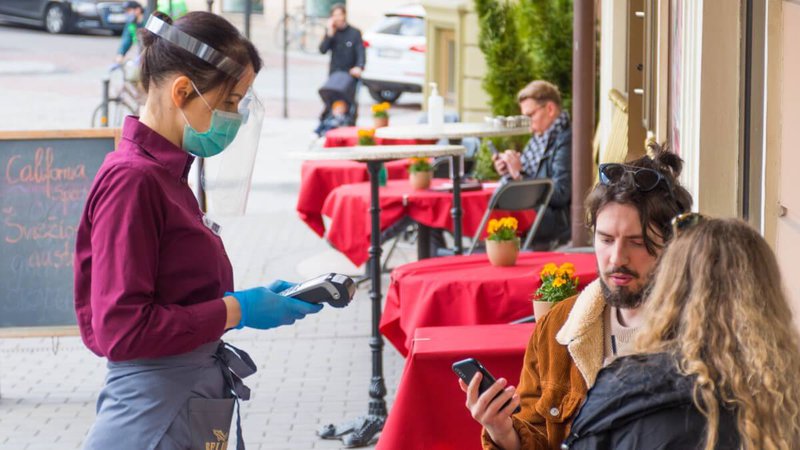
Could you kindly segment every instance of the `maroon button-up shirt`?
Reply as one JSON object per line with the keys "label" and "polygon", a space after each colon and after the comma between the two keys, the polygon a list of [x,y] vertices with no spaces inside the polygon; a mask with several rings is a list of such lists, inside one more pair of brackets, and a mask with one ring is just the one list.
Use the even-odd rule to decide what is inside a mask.
{"label": "maroon button-up shirt", "polygon": [[203,224],[203,216],[186,180],[193,158],[133,117],[127,117],[118,149],[107,156],[94,181],[77,232],[75,259],[75,305],[80,332],[85,345],[96,354],[115,361],[166,356],[188,352],[203,344],[221,338],[226,320],[226,307],[221,299],[225,292],[233,290],[233,272],[221,239]]}

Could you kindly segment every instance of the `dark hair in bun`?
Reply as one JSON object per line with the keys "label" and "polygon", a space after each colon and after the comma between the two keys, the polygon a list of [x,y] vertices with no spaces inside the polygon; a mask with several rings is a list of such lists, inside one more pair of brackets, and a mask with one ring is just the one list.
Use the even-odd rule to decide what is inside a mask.
{"label": "dark hair in bun", "polygon": [[625,163],[627,166],[654,170],[661,174],[663,180],[654,189],[645,192],[640,190],[629,176],[624,176],[618,182],[608,185],[596,184],[586,199],[587,220],[588,226],[594,231],[599,211],[610,203],[628,204],[636,208],[639,212],[643,233],[643,239],[648,252],[654,255],[660,246],[652,239],[651,231],[655,230],[665,242],[672,238],[671,220],[676,216],[691,210],[692,200],[691,194],[681,185],[678,179],[682,170],[683,162],[681,158],[668,150],[668,144],[660,145],[653,142],[648,145],[649,155]]}
{"label": "dark hair in bun", "polygon": [[[197,56],[143,28],[138,33],[144,49],[141,58],[141,72],[143,88],[148,92],[151,84],[158,84],[170,75],[177,73],[185,75],[192,80],[200,92],[205,92],[223,85],[226,91],[230,91],[238,80]],[[205,12],[190,12],[174,22],[168,15],[157,11],[153,15],[204,43],[244,66],[252,66],[257,74],[263,65],[262,60],[253,44],[243,36],[239,32],[232,24],[220,16]]]}

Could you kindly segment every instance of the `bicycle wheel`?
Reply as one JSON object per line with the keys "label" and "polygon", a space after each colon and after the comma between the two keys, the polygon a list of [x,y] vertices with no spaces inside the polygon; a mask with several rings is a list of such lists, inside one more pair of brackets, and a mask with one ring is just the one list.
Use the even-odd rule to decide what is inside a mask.
{"label": "bicycle wheel", "polygon": [[304,25],[301,38],[299,45],[301,50],[307,53],[312,53],[310,54],[318,53],[320,44],[326,33],[326,28],[323,23],[314,18],[309,18]]}
{"label": "bicycle wheel", "polygon": [[275,35],[274,40],[278,49],[282,49],[284,45],[284,27],[287,31],[286,36],[288,43],[288,49],[291,50],[295,49],[298,45],[300,30],[298,20],[294,17],[288,16],[283,19],[281,19],[275,29]]}

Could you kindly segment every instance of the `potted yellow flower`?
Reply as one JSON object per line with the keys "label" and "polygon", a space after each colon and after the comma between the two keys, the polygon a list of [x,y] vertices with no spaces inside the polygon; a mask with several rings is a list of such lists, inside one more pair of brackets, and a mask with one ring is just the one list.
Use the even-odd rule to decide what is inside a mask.
{"label": "potted yellow flower", "polygon": [[409,179],[413,189],[418,190],[426,189],[430,187],[431,181],[433,174],[433,170],[432,166],[427,158],[412,158],[412,162],[409,167]]}
{"label": "potted yellow flower", "polygon": [[378,128],[388,126],[389,117],[388,112],[390,108],[390,104],[387,102],[382,102],[384,103],[375,104],[371,107],[373,115],[375,128]]}
{"label": "potted yellow flower", "polygon": [[491,264],[495,266],[513,266],[516,262],[519,251],[520,242],[517,234],[518,222],[516,218],[512,217],[506,217],[499,219],[490,219],[487,229],[488,236],[486,242],[487,255]]}
{"label": "potted yellow flower", "polygon": [[540,273],[541,284],[533,296],[533,302],[534,316],[538,322],[557,303],[565,299],[576,295],[579,280],[575,273],[575,266],[571,263],[565,263],[560,266],[551,263],[545,265]]}
{"label": "potted yellow flower", "polygon": [[358,145],[365,146],[370,146],[375,145],[374,134],[375,136],[375,129],[359,129],[357,133],[358,139]]}

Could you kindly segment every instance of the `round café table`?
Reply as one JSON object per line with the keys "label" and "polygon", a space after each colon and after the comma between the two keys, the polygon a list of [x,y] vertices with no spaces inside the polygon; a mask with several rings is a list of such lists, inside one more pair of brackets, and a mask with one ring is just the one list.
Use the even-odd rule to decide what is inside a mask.
{"label": "round caf\u00e9 table", "polygon": [[595,254],[543,252],[520,252],[516,265],[509,267],[496,267],[490,264],[485,254],[436,258],[403,265],[393,270],[379,330],[404,356],[408,355],[415,329],[422,327],[493,324],[507,323],[528,316],[533,312],[531,298],[540,284],[540,273],[545,264],[552,263],[559,265],[570,261],[575,267],[575,273],[579,278],[579,291],[597,277]]}
{"label": "round caf\u00e9 table", "polygon": [[[341,127],[330,130],[325,134],[325,138],[323,146],[327,148],[345,147],[356,146],[358,143],[358,131],[368,129],[368,127],[360,127],[353,126],[349,127]],[[404,139],[389,139],[375,138],[376,145],[407,145],[430,144],[434,144],[436,140]]]}
{"label": "round caf\u00e9 table", "polygon": [[525,127],[497,127],[493,125],[482,122],[456,122],[454,123],[445,123],[439,127],[433,127],[427,124],[389,126],[376,129],[375,137],[382,139],[461,139],[467,137],[497,137],[512,136],[530,134],[529,128]]}
{"label": "round caf\u00e9 table", "polygon": [[[368,172],[365,164],[361,162],[345,160],[327,160],[325,161],[303,161],[301,168],[301,182],[296,207],[297,215],[318,235],[324,238],[325,226],[322,216],[323,205],[331,192],[340,186],[355,183],[368,182]],[[408,179],[409,160],[396,160],[385,163],[388,180]]]}
{"label": "round caf\u00e9 table", "polygon": [[[500,127],[483,122],[456,122],[452,123],[445,123],[437,127],[425,124],[390,126],[375,129],[375,139],[422,139],[447,139],[456,144],[460,144],[462,139],[467,137],[482,138],[516,136],[530,134],[530,129],[526,127]],[[456,171],[462,179],[464,175],[464,157],[455,158],[450,166],[451,179]],[[458,166],[458,170],[453,169]]]}
{"label": "round caf\u00e9 table", "polygon": [[[385,423],[387,412],[385,399],[386,391],[382,362],[383,341],[379,331],[379,325],[381,313],[380,232],[380,212],[379,175],[381,164],[389,161],[417,157],[427,158],[449,156],[453,158],[460,157],[465,153],[464,147],[451,145],[443,146],[427,145],[415,146],[367,146],[343,147],[314,152],[294,153],[293,157],[308,160],[343,160],[366,162],[370,180],[371,214],[371,245],[369,251],[369,270],[371,282],[370,294],[371,302],[371,334],[370,345],[372,357],[372,373],[369,390],[370,399],[367,416],[355,420],[359,428],[343,440],[346,444],[366,445],[376,433],[380,431]],[[453,219],[458,229],[460,229],[460,177],[457,173],[453,181],[453,194],[454,198]],[[352,436],[358,437],[358,442],[350,442],[346,439]],[[334,426],[334,433],[340,428]]]}
{"label": "round caf\u00e9 table", "polygon": [[[380,190],[381,223],[380,228],[382,232],[406,217],[418,224],[420,232],[417,242],[418,260],[430,258],[429,245],[422,237],[423,230],[442,229],[453,232],[454,226],[450,212],[452,207],[452,196],[447,190],[438,189],[449,182],[444,179],[434,179],[429,189],[415,190],[407,179],[390,180]],[[369,184],[362,182],[343,185],[336,188],[329,193],[321,209],[321,214],[331,219],[326,236],[329,243],[348,258],[354,265],[359,266],[367,261],[369,243],[371,239],[368,217],[370,201]],[[484,183],[480,189],[463,191],[461,195],[462,225],[463,233],[470,237],[474,235],[486,211],[490,199],[499,183]],[[512,216],[518,219],[520,232],[529,229],[535,217],[534,211],[509,211],[493,210],[490,218]]]}

